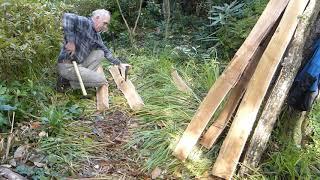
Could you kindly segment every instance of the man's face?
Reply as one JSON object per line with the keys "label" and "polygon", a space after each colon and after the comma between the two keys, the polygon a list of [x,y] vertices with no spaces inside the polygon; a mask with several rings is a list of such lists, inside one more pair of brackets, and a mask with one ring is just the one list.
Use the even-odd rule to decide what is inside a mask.
{"label": "man's face", "polygon": [[108,26],[110,23],[110,19],[111,19],[109,15],[105,15],[107,16],[96,16],[93,18],[94,26],[95,30],[98,32],[106,32],[108,30]]}

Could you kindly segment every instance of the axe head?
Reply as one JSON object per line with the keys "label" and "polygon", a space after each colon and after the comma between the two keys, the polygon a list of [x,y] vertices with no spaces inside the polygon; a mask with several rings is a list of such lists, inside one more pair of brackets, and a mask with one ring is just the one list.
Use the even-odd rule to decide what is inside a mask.
{"label": "axe head", "polygon": [[120,66],[118,66],[118,69],[121,77],[122,76],[125,80],[126,82],[127,80],[128,74],[130,67],[131,66],[127,64],[123,64]]}

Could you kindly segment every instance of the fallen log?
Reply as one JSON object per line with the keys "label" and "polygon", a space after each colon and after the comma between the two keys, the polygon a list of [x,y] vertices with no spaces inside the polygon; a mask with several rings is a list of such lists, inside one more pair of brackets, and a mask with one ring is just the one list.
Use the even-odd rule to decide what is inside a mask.
{"label": "fallen log", "polygon": [[118,66],[111,66],[109,69],[110,72],[114,80],[117,85],[118,89],[123,93],[131,109],[136,110],[140,110],[144,105],[143,101],[140,96],[137,92],[134,86],[130,80],[128,78],[125,82],[125,78],[122,76],[121,75],[119,71]]}
{"label": "fallen log", "polygon": [[270,0],[266,8],[260,17],[258,21],[244,42],[235,55],[233,59],[225,70],[210,89],[207,95],[202,102],[187,128],[182,136],[173,153],[175,156],[181,160],[185,160],[198,140],[206,126],[209,121],[224,98],[234,86],[236,84],[247,65],[254,54],[257,51],[258,47],[265,38],[285,8],[289,0]]}
{"label": "fallen log", "polygon": [[[107,84],[102,86],[98,88],[97,87],[96,97],[97,105],[96,103],[97,109],[97,110],[101,112],[102,111],[109,109],[109,103],[108,86]],[[97,72],[99,72],[103,74],[105,76],[102,66],[99,66],[97,70]]]}
{"label": "fallen log", "polygon": [[242,177],[243,176],[250,173],[250,169],[255,168],[258,164],[265,149],[275,123],[281,111],[281,108],[283,104],[296,75],[303,60],[303,57],[302,57],[305,46],[306,41],[310,34],[310,30],[314,23],[319,13],[320,6],[320,2],[315,0],[310,0],[309,4],[303,15],[303,18],[301,18],[298,26],[293,40],[288,51],[288,56],[284,60],[280,74],[273,89],[260,118],[254,132],[244,158],[243,162],[243,166],[241,166],[239,173]]}
{"label": "fallen log", "polygon": [[308,3],[306,0],[291,0],[288,5],[285,11],[277,29],[262,57],[250,81],[246,92],[242,100],[227,136],[224,141],[219,153],[218,157],[213,167],[212,172],[214,176],[226,179],[231,179],[236,169],[239,159],[254,123],[259,109],[274,74],[293,36],[298,23],[299,19]]}

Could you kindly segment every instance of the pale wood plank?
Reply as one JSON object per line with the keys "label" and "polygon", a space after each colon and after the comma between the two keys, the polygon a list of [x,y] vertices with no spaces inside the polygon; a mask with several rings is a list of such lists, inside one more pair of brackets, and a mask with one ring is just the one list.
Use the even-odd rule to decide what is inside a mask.
{"label": "pale wood plank", "polygon": [[203,136],[200,142],[200,144],[209,149],[211,148],[223,131],[231,119],[235,112],[235,111],[239,104],[241,99],[247,88],[248,83],[254,72],[263,53],[266,48],[275,30],[275,27],[274,29],[268,36],[267,40],[260,46],[259,47],[240,79],[236,86],[231,90],[230,94],[226,103],[223,109],[216,120],[213,123],[207,131]]}
{"label": "pale wood plank", "polygon": [[270,0],[270,1],[256,24],[245,41],[235,55],[233,59],[229,65],[222,74],[217,80],[211,88],[206,96],[200,105],[198,109],[184,133],[175,149],[173,154],[178,158],[182,160],[185,160],[198,140],[201,134],[205,128],[210,119],[218,107],[230,90],[236,83],[252,57],[256,51],[259,45],[263,40],[269,32],[285,8],[289,0]]}
{"label": "pale wood plank", "polygon": [[[136,110],[140,110],[144,105],[143,101],[139,94],[137,92],[134,86],[130,80],[129,81],[129,77],[126,82],[124,78],[124,77],[120,75],[119,71],[118,66],[112,66],[108,69],[111,74],[114,80],[117,85],[118,89],[121,90],[127,100],[128,103],[131,109]],[[125,71],[120,70],[123,72]]]}
{"label": "pale wood plank", "polygon": [[192,91],[191,89],[185,82],[178,73],[177,70],[173,70],[171,74],[173,80],[175,84],[178,89],[179,90],[186,93],[191,93]]}
{"label": "pale wood plank", "polygon": [[240,105],[227,136],[220,150],[219,155],[213,167],[212,173],[214,176],[226,179],[231,179],[236,169],[240,156],[253,125],[260,106],[273,76],[294,33],[298,23],[298,18],[303,12],[308,2],[307,0],[291,0],[289,3],[277,29],[261,59],[256,69],[256,70],[249,83],[248,88]]}
{"label": "pale wood plank", "polygon": [[243,162],[239,172],[241,176],[245,175],[258,165],[262,155],[266,148],[272,131],[275,123],[281,111],[287,95],[302,62],[304,58],[302,56],[305,49],[306,43],[310,39],[311,29],[315,23],[320,10],[320,1],[311,0],[307,8],[303,14],[303,18],[301,18],[292,42],[288,51],[287,56],[282,64],[283,66],[270,96],[268,99],[261,116],[258,121],[257,125],[255,129],[249,145],[245,154]]}
{"label": "pale wood plank", "polygon": [[[108,109],[109,109],[109,98],[108,89],[108,85],[106,84],[107,85],[102,85],[102,86],[97,88],[96,97],[97,102],[96,107],[97,105],[97,111],[104,111]],[[102,66],[99,66],[97,70],[97,72],[98,72],[104,75],[105,76]]]}

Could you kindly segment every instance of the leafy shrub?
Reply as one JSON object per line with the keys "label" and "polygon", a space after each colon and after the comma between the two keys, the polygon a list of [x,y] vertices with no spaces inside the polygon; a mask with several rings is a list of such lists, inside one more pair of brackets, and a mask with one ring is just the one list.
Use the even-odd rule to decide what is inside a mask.
{"label": "leafy shrub", "polygon": [[8,126],[8,120],[6,116],[9,111],[17,110],[16,109],[16,107],[10,105],[9,102],[10,96],[6,95],[7,91],[7,88],[1,85],[0,86],[0,128],[1,132],[3,132],[5,131],[7,126]]}
{"label": "leafy shrub", "polygon": [[56,60],[60,47],[60,43],[62,39],[61,22],[60,18],[63,11],[68,7],[62,3],[53,3],[37,0],[12,0],[10,1],[2,1],[0,5],[1,12],[0,15],[0,23],[2,26],[0,30],[0,75],[1,79],[22,79],[26,77],[30,77],[35,78],[41,75],[43,67],[52,67]]}
{"label": "leafy shrub", "polygon": [[216,5],[212,6],[208,14],[209,24],[202,34],[197,38],[202,41],[205,47],[214,47],[219,50],[218,55],[221,59],[229,60],[240,46],[244,40],[248,35],[261,14],[265,7],[268,1],[264,0],[253,1],[248,0],[243,2],[234,1],[229,4],[225,3],[222,5]]}

